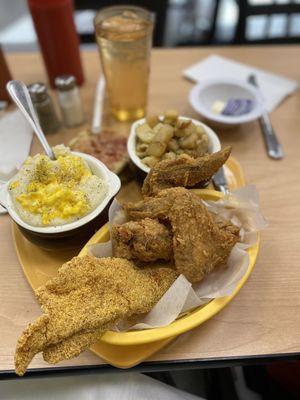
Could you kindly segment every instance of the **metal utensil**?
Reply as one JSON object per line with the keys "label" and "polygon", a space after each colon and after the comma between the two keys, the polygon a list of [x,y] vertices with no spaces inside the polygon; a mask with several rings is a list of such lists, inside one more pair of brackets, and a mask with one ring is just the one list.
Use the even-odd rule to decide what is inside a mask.
{"label": "metal utensil", "polygon": [[216,190],[220,191],[224,194],[228,194],[229,192],[228,186],[223,167],[221,167],[216,174],[212,177],[213,184]]}
{"label": "metal utensil", "polygon": [[[268,155],[273,159],[281,159],[284,157],[284,153],[273,128],[268,114],[265,110],[262,115],[259,119],[260,124],[264,140]],[[251,74],[248,78],[248,82],[257,88],[259,88],[255,75]]]}
{"label": "metal utensil", "polygon": [[26,86],[23,82],[17,80],[13,80],[8,82],[6,87],[12,99],[23,114],[33,129],[45,151],[49,158],[54,160],[55,156],[50,146],[47,141],[43,132],[40,126],[38,118],[35,111],[31,100],[30,95]]}

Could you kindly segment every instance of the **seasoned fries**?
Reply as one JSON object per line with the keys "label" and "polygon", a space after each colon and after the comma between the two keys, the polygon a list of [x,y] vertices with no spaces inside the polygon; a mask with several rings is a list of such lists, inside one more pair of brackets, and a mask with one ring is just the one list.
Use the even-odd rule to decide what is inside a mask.
{"label": "seasoned fries", "polygon": [[136,134],[137,138],[136,145],[136,154],[142,161],[146,165],[151,168],[155,166],[159,161],[169,159],[175,159],[181,154],[187,154],[195,158],[202,156],[208,152],[209,140],[203,128],[194,124],[192,120],[180,118],[176,110],[167,110],[162,118],[155,115],[151,115],[146,118],[146,122],[140,125],[136,129]]}

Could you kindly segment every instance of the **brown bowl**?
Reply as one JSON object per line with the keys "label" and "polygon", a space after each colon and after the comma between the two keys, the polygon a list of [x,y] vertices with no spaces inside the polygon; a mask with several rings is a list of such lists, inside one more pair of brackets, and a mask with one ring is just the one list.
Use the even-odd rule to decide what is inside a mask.
{"label": "brown bowl", "polygon": [[25,228],[17,224],[18,228],[21,232],[29,241],[38,246],[46,250],[52,250],[52,251],[64,249],[67,250],[77,248],[81,248],[108,220],[108,211],[113,199],[112,199],[102,212],[89,222],[74,229],[66,232],[50,233],[49,234],[36,232]]}

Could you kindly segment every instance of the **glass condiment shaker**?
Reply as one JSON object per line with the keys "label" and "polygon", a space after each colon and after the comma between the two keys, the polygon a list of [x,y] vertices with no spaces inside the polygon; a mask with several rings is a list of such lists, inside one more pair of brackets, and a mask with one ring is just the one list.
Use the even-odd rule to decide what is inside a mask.
{"label": "glass condiment shaker", "polygon": [[55,78],[55,85],[58,91],[58,99],[61,110],[62,115],[64,124],[67,127],[74,127],[80,125],[84,122],[84,115],[80,95],[79,91],[77,86],[75,77],[71,75],[63,75]]}
{"label": "glass condiment shaker", "polygon": [[60,123],[57,116],[52,100],[47,91],[47,88],[45,84],[38,82],[29,85],[28,88],[34,107],[38,116],[41,127],[44,133],[48,134],[49,133],[54,133],[58,131],[60,127]]}

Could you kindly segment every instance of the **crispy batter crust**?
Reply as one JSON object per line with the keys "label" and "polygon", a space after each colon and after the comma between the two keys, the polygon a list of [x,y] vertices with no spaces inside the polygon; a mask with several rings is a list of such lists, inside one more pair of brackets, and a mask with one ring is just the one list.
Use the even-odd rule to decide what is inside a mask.
{"label": "crispy batter crust", "polygon": [[209,180],[227,160],[231,152],[231,147],[228,146],[218,152],[200,157],[195,159],[187,155],[183,155],[173,160],[163,160],[156,164],[150,171],[144,181],[142,192],[143,196],[152,196],[158,194],[161,190],[173,187],[192,187],[202,182]]}
{"label": "crispy batter crust", "polygon": [[130,221],[124,224],[112,226],[111,237],[114,256],[129,259],[137,259],[146,262],[155,261],[159,259],[170,260],[172,256],[172,235],[169,229],[164,225],[153,219],[145,218],[144,220],[138,221]]}
{"label": "crispy batter crust", "polygon": [[145,199],[135,204],[129,203],[125,205],[126,210],[129,216],[136,220],[153,217],[169,222],[172,228],[173,240],[173,248],[175,267],[179,273],[183,273],[190,282],[195,283],[200,281],[215,268],[226,264],[232,248],[238,240],[239,236],[239,228],[226,221],[216,221],[214,217],[207,209],[200,198],[187,189],[178,187],[179,188],[172,188],[161,191],[157,196]]}
{"label": "crispy batter crust", "polygon": [[37,298],[41,305],[44,314],[28,326],[18,340],[15,356],[15,370],[18,375],[23,375],[32,358],[39,352],[43,352],[45,359],[50,362],[55,362],[76,356],[92,344],[112,325],[130,315],[148,312],[156,303],[171,285],[177,276],[176,272],[167,268],[148,269],[138,270],[132,262],[118,258],[97,258],[90,256],[75,257],[60,268],[57,275],[36,291]]}

